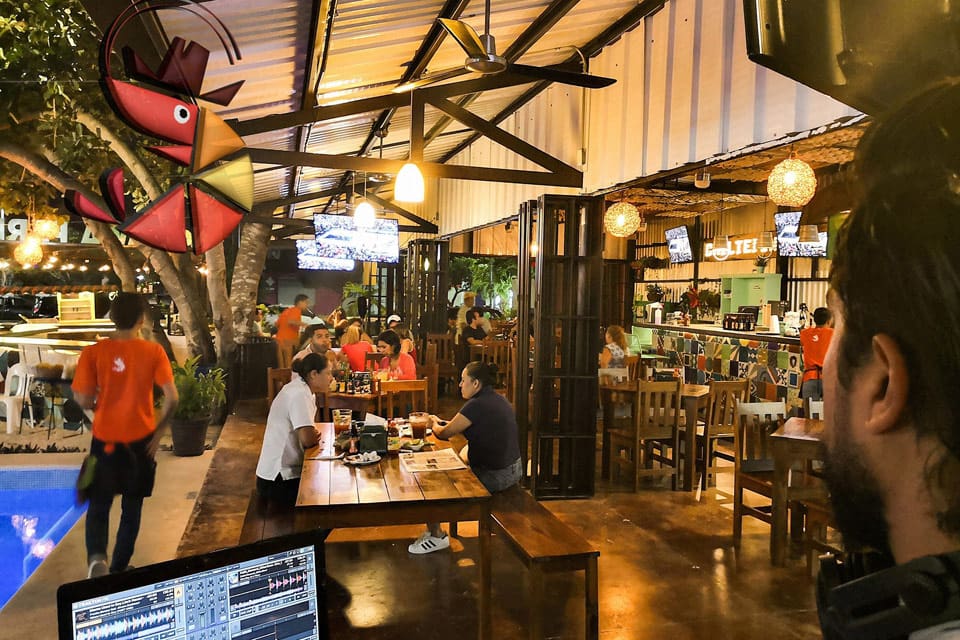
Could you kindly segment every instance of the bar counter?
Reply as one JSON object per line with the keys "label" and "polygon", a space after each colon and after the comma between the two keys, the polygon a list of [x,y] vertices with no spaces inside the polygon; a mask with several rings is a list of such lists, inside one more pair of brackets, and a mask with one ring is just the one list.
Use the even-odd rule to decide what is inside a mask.
{"label": "bar counter", "polygon": [[642,322],[635,325],[653,330],[655,348],[671,357],[670,364],[683,363],[685,383],[706,384],[711,380],[727,380],[741,377],[750,380],[750,396],[752,401],[786,401],[788,409],[799,408],[801,404],[799,393],[803,369],[803,363],[799,338],[754,331],[731,331],[714,324],[669,325]]}

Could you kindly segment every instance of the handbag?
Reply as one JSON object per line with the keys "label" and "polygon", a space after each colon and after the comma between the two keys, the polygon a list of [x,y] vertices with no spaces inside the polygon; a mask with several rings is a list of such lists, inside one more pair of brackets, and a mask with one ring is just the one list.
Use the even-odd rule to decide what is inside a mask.
{"label": "handbag", "polygon": [[80,468],[76,484],[76,499],[78,506],[86,503],[89,499],[89,492],[95,478],[97,458],[92,454],[88,454],[84,459]]}

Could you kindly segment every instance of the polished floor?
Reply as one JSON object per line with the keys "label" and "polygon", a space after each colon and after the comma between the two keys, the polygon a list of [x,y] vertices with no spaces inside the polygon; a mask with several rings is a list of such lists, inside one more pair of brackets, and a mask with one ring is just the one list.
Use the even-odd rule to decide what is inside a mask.
{"label": "polished floor", "polygon": [[[732,548],[732,513],[723,490],[730,476],[721,474],[721,490],[712,489],[700,495],[651,486],[635,494],[600,481],[594,499],[551,501],[543,504],[599,548],[600,633],[603,639],[684,638],[819,638],[812,586],[798,548],[785,568],[770,567],[768,551],[769,528],[748,518],[741,550]],[[405,547],[420,531],[410,526],[335,530],[326,543],[329,625],[332,638],[372,639],[407,638],[447,640],[475,635],[478,549],[475,524],[460,524],[460,536],[448,550],[425,556],[410,556]],[[248,426],[224,430],[190,526],[180,546],[180,555],[235,542],[247,499],[232,488],[249,486],[242,482],[256,461],[258,429]],[[493,542],[494,638],[525,638],[528,615],[528,579],[524,567],[501,539]],[[549,638],[583,638],[583,579],[581,574],[555,574],[547,577],[544,628]],[[459,404],[448,400],[449,412],[454,412]]]}

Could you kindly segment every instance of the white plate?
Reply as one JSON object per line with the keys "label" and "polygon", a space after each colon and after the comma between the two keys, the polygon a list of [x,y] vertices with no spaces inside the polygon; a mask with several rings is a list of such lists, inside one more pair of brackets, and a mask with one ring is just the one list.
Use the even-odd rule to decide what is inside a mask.
{"label": "white plate", "polygon": [[343,458],[344,464],[355,466],[363,466],[380,463],[381,458],[379,456],[374,459],[368,460],[364,460],[361,455],[354,455],[352,456],[347,456]]}

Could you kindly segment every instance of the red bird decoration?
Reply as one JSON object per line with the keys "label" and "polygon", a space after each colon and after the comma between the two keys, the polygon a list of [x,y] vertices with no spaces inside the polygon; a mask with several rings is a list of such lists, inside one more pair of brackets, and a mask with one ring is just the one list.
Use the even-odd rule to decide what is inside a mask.
{"label": "red bird decoration", "polygon": [[218,25],[226,35],[217,34],[232,65],[241,55],[232,36],[220,20],[202,5],[178,0],[148,4],[150,0],[140,0],[121,12],[104,35],[100,51],[101,85],[108,102],[120,118],[137,131],[174,144],[170,146],[152,146],[147,148],[167,160],[188,168],[190,175],[139,211],[133,210],[132,200],[125,196],[123,168],[110,168],[101,175],[100,186],[109,210],[103,209],[76,191],[68,190],[64,197],[68,209],[81,216],[116,225],[121,232],[149,246],[177,253],[188,252],[188,231],[195,254],[201,254],[224,240],[236,227],[253,205],[253,168],[243,140],[212,110],[195,104],[197,99],[228,105],[244,82],[238,82],[200,94],[210,51],[195,42],[187,43],[179,37],[173,39],[157,71],[153,72],[131,48],[125,47],[122,52],[126,75],[154,88],[115,79],[111,73],[110,56],[118,31],[136,15],[161,9],[189,10],[217,31]]}

